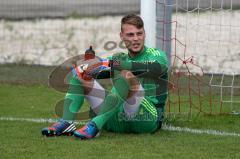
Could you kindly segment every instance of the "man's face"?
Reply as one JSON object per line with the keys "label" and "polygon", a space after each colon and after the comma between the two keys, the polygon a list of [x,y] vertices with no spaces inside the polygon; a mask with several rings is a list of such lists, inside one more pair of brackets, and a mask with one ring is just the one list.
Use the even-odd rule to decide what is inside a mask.
{"label": "man's face", "polygon": [[145,33],[144,28],[139,29],[137,28],[133,25],[128,24],[124,24],[122,27],[122,30],[120,34],[121,40],[123,40],[127,48],[132,54],[136,54],[143,50],[145,39]]}

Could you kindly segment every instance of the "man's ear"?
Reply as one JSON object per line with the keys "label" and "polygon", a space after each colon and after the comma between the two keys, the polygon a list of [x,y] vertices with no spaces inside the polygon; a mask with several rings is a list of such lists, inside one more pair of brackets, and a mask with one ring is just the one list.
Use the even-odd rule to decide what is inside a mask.
{"label": "man's ear", "polygon": [[123,33],[121,31],[120,34],[119,34],[122,41],[123,41]]}
{"label": "man's ear", "polygon": [[145,37],[146,37],[146,33],[144,28],[143,31],[145,32],[143,32]]}

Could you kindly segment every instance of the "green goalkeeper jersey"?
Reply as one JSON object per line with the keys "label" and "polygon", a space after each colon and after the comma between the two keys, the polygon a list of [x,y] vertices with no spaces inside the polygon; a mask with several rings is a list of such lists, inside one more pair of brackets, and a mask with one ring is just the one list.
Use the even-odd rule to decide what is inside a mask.
{"label": "green goalkeeper jersey", "polygon": [[113,65],[113,69],[122,70],[127,70],[132,71],[134,75],[138,77],[138,79],[143,87],[145,92],[145,98],[150,101],[157,107],[165,104],[165,103],[167,96],[168,65],[168,61],[165,53],[159,49],[151,48],[145,46],[143,50],[137,55],[133,57],[132,57],[127,53],[121,53],[115,54],[111,57],[111,61],[112,59],[114,64],[115,61],[119,63],[117,65]]}

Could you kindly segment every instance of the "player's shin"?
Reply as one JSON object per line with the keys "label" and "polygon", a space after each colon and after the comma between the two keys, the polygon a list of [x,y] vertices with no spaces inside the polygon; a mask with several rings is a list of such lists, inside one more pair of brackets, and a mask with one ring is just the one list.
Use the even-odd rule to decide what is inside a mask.
{"label": "player's shin", "polygon": [[101,129],[106,122],[117,112],[118,106],[122,105],[125,101],[127,98],[130,88],[129,84],[127,80],[121,76],[118,76],[114,81],[114,86],[117,91],[117,93],[112,93],[106,96],[106,97],[100,108],[100,112],[98,116],[92,119],[92,121],[96,123],[98,129]]}
{"label": "player's shin", "polygon": [[74,120],[76,115],[76,114],[79,110],[83,104],[84,100],[84,89],[82,84],[78,79],[74,78],[72,78],[70,82],[69,90],[68,91],[65,97],[63,109],[63,114],[62,118],[65,120]]}

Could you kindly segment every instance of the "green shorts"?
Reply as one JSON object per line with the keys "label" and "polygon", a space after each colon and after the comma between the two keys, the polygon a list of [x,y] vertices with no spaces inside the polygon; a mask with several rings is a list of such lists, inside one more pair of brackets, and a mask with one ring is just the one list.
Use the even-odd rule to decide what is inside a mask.
{"label": "green shorts", "polygon": [[129,117],[124,112],[123,105],[120,105],[118,110],[116,114],[112,117],[109,120],[104,126],[103,129],[107,130],[108,131],[120,133],[150,133],[154,132],[159,128],[159,124],[157,111],[154,105],[150,102],[149,102],[144,98],[141,103],[139,107],[139,109],[137,113]]}

